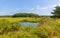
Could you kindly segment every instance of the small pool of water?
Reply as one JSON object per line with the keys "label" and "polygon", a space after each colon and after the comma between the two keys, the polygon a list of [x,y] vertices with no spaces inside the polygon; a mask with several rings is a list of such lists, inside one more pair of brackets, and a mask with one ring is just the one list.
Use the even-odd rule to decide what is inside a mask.
{"label": "small pool of water", "polygon": [[21,25],[26,26],[37,26],[39,24],[37,22],[33,23],[34,22],[20,22]]}

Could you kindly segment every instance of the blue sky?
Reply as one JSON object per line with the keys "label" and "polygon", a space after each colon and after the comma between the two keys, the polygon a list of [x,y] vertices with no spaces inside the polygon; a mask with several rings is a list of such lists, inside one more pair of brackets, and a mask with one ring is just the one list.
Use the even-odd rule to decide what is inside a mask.
{"label": "blue sky", "polygon": [[9,15],[21,12],[34,13],[41,15],[51,15],[51,12],[57,4],[60,6],[60,0],[0,0],[0,15]]}

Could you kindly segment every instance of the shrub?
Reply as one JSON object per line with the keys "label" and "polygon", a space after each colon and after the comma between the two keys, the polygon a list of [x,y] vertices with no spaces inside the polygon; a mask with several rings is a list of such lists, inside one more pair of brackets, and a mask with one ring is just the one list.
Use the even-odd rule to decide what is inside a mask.
{"label": "shrub", "polygon": [[17,30],[19,30],[21,26],[19,23],[20,22],[16,22],[11,24],[11,29],[12,31]]}
{"label": "shrub", "polygon": [[21,26],[18,22],[14,23],[10,23],[10,22],[4,19],[0,19],[0,34],[3,34],[8,32],[11,31],[19,30]]}

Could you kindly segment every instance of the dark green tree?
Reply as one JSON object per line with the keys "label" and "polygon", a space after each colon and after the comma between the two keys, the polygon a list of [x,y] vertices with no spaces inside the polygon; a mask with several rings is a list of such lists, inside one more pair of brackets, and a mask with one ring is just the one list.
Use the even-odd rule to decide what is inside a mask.
{"label": "dark green tree", "polygon": [[37,14],[29,13],[19,13],[12,15],[12,17],[41,17]]}
{"label": "dark green tree", "polygon": [[50,13],[52,13],[54,17],[58,17],[59,19],[60,15],[60,6],[56,6],[54,10],[52,10],[54,11]]}

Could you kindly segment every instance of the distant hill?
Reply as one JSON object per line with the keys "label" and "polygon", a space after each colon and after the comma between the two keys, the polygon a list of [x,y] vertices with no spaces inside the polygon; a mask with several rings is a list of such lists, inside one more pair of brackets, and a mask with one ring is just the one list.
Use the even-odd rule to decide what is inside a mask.
{"label": "distant hill", "polygon": [[40,15],[31,13],[19,13],[12,15],[12,17],[40,17]]}

